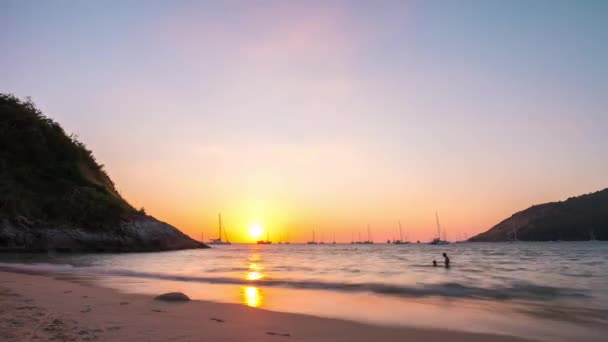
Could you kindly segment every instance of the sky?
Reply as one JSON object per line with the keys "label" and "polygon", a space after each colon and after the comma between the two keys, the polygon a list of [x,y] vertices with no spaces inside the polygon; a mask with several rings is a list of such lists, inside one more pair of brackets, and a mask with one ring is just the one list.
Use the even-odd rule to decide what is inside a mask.
{"label": "sky", "polygon": [[232,241],[251,242],[247,229],[255,223],[266,228],[272,240],[307,241],[315,229],[317,239],[347,241],[366,235],[368,223],[375,242],[398,237],[399,219],[410,240],[428,240],[435,236],[435,212],[453,241],[484,231],[518,211],[536,204],[608,188],[608,1],[123,1],[32,1],[0,0],[0,92],[31,97],[38,107],[89,146],[129,203],[197,238],[215,236],[219,211]]}

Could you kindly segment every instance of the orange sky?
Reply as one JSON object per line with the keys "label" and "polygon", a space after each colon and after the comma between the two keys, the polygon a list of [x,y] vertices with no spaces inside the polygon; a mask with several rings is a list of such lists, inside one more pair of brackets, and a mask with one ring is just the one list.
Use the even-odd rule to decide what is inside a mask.
{"label": "orange sky", "polygon": [[[436,232],[435,211],[439,212],[442,225],[446,227],[449,240],[461,239],[489,228],[516,211],[537,203],[565,198],[579,193],[578,184],[565,184],[558,190],[530,179],[529,192],[506,179],[503,184],[481,179],[472,188],[468,183],[455,181],[453,174],[433,179],[422,175],[399,175],[393,167],[374,163],[374,168],[363,170],[343,152],[326,149],[317,152],[317,157],[301,163],[293,161],[281,151],[263,149],[245,154],[255,159],[267,156],[268,160],[259,160],[255,163],[245,159],[226,160],[220,156],[199,164],[191,160],[179,162],[179,169],[170,169],[164,166],[167,161],[153,161],[139,168],[128,165],[108,167],[122,194],[135,206],[145,206],[149,213],[178,227],[196,239],[204,232],[206,239],[217,235],[217,215],[220,211],[231,240],[235,242],[252,242],[247,229],[254,224],[260,224],[270,232],[271,239],[287,238],[292,242],[303,242],[310,239],[312,229],[316,230],[317,238],[331,241],[334,233],[339,242],[348,242],[360,232],[365,238],[367,223],[371,224],[373,241],[379,242],[398,237],[397,220],[401,221],[411,240],[430,240]],[[343,156],[339,161],[332,157],[337,154]],[[325,152],[328,159],[322,159]]]}

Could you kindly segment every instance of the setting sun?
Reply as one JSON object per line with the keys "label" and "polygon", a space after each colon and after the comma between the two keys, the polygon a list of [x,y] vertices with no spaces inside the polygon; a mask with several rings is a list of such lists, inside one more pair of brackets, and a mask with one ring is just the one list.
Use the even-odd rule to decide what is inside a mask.
{"label": "setting sun", "polygon": [[256,239],[260,238],[262,236],[263,232],[263,227],[260,225],[256,224],[249,226],[249,234],[251,238]]}

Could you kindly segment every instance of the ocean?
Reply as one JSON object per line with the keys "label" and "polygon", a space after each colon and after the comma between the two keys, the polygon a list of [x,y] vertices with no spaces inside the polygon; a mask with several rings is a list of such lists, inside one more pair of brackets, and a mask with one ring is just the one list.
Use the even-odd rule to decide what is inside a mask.
{"label": "ocean", "polygon": [[[573,340],[604,341],[608,333],[608,242],[577,242],[455,243],[443,246],[420,244],[393,245],[389,244],[358,245],[346,244],[320,244],[244,245],[217,246],[211,249],[152,253],[120,254],[0,254],[0,267],[77,275],[88,281],[125,292],[151,294],[180,290],[195,299],[241,304],[263,309],[345,319],[384,325],[398,325],[508,334],[548,341],[569,341]],[[443,267],[443,252],[449,254],[451,268]],[[438,267],[433,267],[433,260],[438,261]]]}

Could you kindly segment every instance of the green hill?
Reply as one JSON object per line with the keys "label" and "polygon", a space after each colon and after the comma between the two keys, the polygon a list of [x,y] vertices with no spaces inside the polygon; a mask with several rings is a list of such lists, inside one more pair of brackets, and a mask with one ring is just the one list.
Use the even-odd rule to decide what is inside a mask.
{"label": "green hill", "polygon": [[[73,136],[68,136],[59,124],[44,115],[29,101],[22,101],[11,95],[0,94],[0,249],[11,250],[81,250],[118,251],[194,248],[204,246],[180,233],[173,232],[165,237],[167,241],[157,240],[148,242],[146,228],[152,233],[164,225],[168,232],[176,229],[136,210],[119,195],[112,181],[85,145]],[[60,237],[70,230],[70,238],[50,238],[45,232],[50,229],[63,232]],[[86,233],[90,239],[74,241],[73,236],[79,237],[77,232]],[[94,236],[105,237],[96,244]],[[135,226],[139,227],[132,232],[128,231]],[[58,242],[66,239],[64,245]]]}
{"label": "green hill", "polygon": [[582,241],[594,239],[601,240],[608,240],[608,189],[593,193],[571,198],[561,202],[554,202],[536,205],[515,214],[485,232],[471,238],[470,241],[484,241],[488,242],[517,240],[524,241],[556,241],[560,240],[569,241]]}

